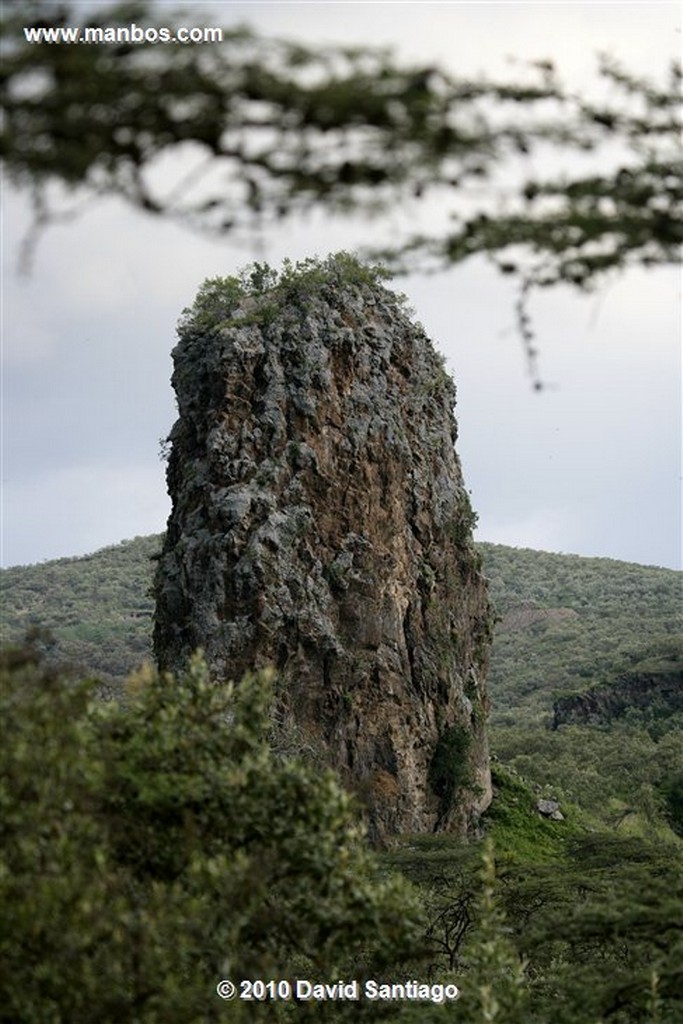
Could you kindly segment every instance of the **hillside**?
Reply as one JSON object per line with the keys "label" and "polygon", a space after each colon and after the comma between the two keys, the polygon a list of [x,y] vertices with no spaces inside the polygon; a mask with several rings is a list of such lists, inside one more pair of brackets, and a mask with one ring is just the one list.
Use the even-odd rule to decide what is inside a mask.
{"label": "hillside", "polygon": [[[520,773],[541,795],[576,804],[597,824],[640,835],[681,833],[683,823],[683,714],[680,709],[682,632],[681,575],[673,571],[604,559],[583,558],[485,544],[480,546],[499,620],[496,626],[489,683],[492,702],[490,746],[502,763]],[[601,713],[586,713],[597,704]]]}
{"label": "hillside", "polygon": [[56,641],[56,653],[60,660],[93,673],[108,682],[122,682],[126,675],[144,659],[151,657],[151,627],[153,611],[151,588],[154,555],[160,550],[161,538],[153,535],[122,542],[84,557],[60,559],[33,565],[3,569],[0,578],[3,596],[0,635],[0,644],[20,641],[27,631],[39,627],[50,632]]}
{"label": "hillside", "polygon": [[[556,698],[590,688],[641,661],[649,650],[671,651],[680,648],[683,629],[681,575],[672,570],[594,558],[586,558],[483,543],[478,545],[497,617],[489,678],[493,724],[539,721],[550,724]],[[123,679],[129,670],[151,654],[152,597],[150,592],[155,557],[161,549],[162,535],[154,535],[123,542],[82,558],[69,558],[2,570],[3,607],[0,642],[17,642],[32,625],[49,629],[57,639],[60,656],[108,678]]]}
{"label": "hillside", "polygon": [[490,677],[493,723],[541,718],[550,721],[554,699],[571,692],[590,688],[642,659],[649,649],[669,650],[680,644],[683,629],[681,575],[671,570],[610,560],[557,554],[486,544],[480,544],[490,591],[500,621],[497,625]]}

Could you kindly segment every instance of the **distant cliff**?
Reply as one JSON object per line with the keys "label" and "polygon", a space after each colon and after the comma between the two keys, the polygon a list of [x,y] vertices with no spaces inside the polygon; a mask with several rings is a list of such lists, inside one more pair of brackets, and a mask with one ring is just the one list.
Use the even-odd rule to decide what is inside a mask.
{"label": "distant cliff", "polygon": [[173,506],[156,577],[155,653],[162,668],[178,669],[195,648],[202,647],[215,679],[239,679],[246,670],[272,663],[279,672],[277,720],[325,758],[365,802],[373,835],[444,828],[466,833],[490,800],[490,778],[484,725],[487,709],[485,679],[492,624],[485,586],[471,534],[474,519],[455,450],[454,387],[424,330],[408,318],[398,297],[382,285],[378,273],[343,254],[287,268],[279,277],[260,264],[241,277],[207,281],[180,323],[173,378],[180,415],[171,433],[167,480]]}
{"label": "distant cliff", "polygon": [[665,718],[677,712],[683,711],[683,657],[670,656],[661,659],[658,663],[636,667],[632,670],[619,673],[609,682],[578,694],[568,695],[557,700],[554,705],[553,729],[568,724],[606,724],[621,717],[630,710],[648,712],[650,718]]}

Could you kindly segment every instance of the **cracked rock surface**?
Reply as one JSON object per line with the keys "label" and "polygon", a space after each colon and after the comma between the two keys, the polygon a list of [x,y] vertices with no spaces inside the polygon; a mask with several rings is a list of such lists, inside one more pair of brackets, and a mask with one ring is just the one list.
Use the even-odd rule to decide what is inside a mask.
{"label": "cracked rock surface", "polygon": [[406,316],[396,295],[366,273],[349,273],[348,259],[330,258],[313,273],[226,301],[200,299],[181,322],[172,375],[180,415],[172,431],[167,479],[173,507],[156,578],[155,652],[162,668],[179,671],[192,651],[201,646],[215,680],[239,679],[245,671],[271,664],[279,671],[276,714],[280,729],[337,770],[366,807],[371,834],[380,839],[396,832],[420,832],[444,828],[466,834],[491,799],[484,723],[486,712],[485,674],[492,622],[487,597],[471,535],[473,517],[455,449],[454,386],[423,329]]}

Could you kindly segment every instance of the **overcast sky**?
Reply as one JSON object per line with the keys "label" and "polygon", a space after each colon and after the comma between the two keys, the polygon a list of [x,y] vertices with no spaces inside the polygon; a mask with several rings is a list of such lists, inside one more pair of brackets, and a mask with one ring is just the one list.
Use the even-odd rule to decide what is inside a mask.
{"label": "overcast sky", "polygon": [[[176,417],[170,379],[175,322],[205,277],[232,273],[251,259],[301,258],[369,242],[378,227],[315,216],[261,239],[251,249],[204,239],[127,209],[115,200],[94,203],[76,222],[52,227],[40,241],[30,275],[17,273],[18,248],[31,218],[25,197],[6,187],[2,238],[4,307],[3,505],[2,564],[10,565],[83,554],[130,537],[163,531],[169,508],[159,447]],[[681,276],[676,270],[632,271],[588,299],[561,288],[537,296],[532,306],[546,391],[533,393],[513,323],[514,288],[480,260],[443,274],[397,280],[437,347],[444,353],[458,389],[459,453],[479,521],[478,540],[681,568]],[[681,49],[678,3],[420,3],[215,3],[207,5],[206,24],[246,22],[265,32],[316,42],[348,41],[393,46],[401,57],[441,64],[458,73],[509,71],[508,58],[551,58],[573,84],[589,84],[599,50],[611,53],[635,71],[658,73]]]}

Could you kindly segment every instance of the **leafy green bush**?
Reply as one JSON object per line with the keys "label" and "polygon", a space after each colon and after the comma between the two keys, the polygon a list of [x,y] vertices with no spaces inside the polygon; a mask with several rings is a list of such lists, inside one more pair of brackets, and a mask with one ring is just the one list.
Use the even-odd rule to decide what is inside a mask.
{"label": "leafy green bush", "polygon": [[[181,337],[196,337],[219,329],[227,323],[252,324],[266,324],[273,319],[281,305],[300,305],[315,291],[324,285],[340,288],[359,287],[376,287],[392,275],[381,265],[368,265],[349,252],[341,251],[325,258],[311,257],[296,262],[285,258],[280,272],[265,263],[256,262],[245,267],[235,276],[209,278],[201,285],[193,304],[184,310],[178,325],[178,332]],[[265,299],[235,322],[234,316],[240,304],[247,298]],[[407,301],[404,295],[385,290],[386,301],[402,305]]]}
{"label": "leafy green bush", "polygon": [[[381,875],[372,856],[364,849],[351,804],[331,773],[319,773],[295,760],[274,757],[263,737],[268,726],[269,676],[247,677],[239,687],[209,685],[205,664],[197,657],[178,681],[147,668],[130,679],[125,706],[97,703],[91,682],[74,683],[41,667],[31,652],[15,649],[5,654],[0,673],[0,838],[0,936],[2,1020],[39,1024],[134,1021],[138,1024],[214,1021],[224,1009],[214,991],[219,978],[287,977],[296,959],[307,977],[327,978],[358,957],[378,971],[413,949],[419,918],[416,902],[404,882]],[[237,1002],[231,1005],[231,1020],[274,1019],[269,1005]]]}
{"label": "leafy green bush", "polygon": [[665,803],[664,813],[672,829],[678,836],[683,837],[683,771],[664,777],[659,786],[659,792]]}
{"label": "leafy green bush", "polygon": [[446,812],[453,804],[459,789],[468,786],[471,781],[471,771],[469,756],[472,739],[471,732],[460,724],[455,724],[443,731],[438,740],[428,769],[428,780],[431,787],[440,800],[442,813]]}
{"label": "leafy green bush", "polygon": [[677,1024],[682,1020],[683,940],[680,923],[683,918],[683,866],[679,845],[600,831],[573,836],[567,843],[566,858],[561,870],[555,865],[539,865],[532,871],[522,866],[505,881],[505,904],[509,920],[515,920],[515,944],[528,961],[533,982],[531,1021],[553,1020],[561,1024],[598,1021],[610,1024]]}
{"label": "leafy green bush", "polygon": [[200,287],[192,306],[184,309],[178,324],[178,332],[181,337],[215,330],[231,318],[237,306],[245,294],[243,283],[238,276],[207,278]]}

